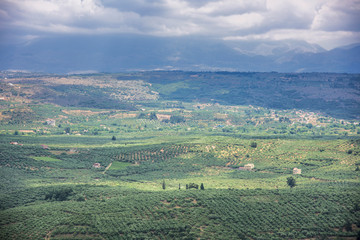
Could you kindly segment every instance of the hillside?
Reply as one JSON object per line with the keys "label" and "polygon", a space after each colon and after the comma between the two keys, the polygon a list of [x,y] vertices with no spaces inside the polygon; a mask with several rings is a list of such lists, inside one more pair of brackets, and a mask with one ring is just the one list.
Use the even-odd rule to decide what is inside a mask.
{"label": "hillside", "polygon": [[[14,95],[28,99],[44,102],[48,102],[63,106],[88,107],[111,109],[135,110],[134,101],[160,101],[165,100],[170,101],[210,103],[218,103],[226,105],[249,105],[274,109],[285,110],[293,109],[306,110],[344,119],[359,119],[360,101],[360,74],[305,73],[251,73],[229,72],[208,72],[157,71],[153,72],[140,72],[116,74],[61,75],[42,75],[7,72],[2,73],[2,87],[3,95],[10,96]],[[8,86],[13,83],[17,86]]]}
{"label": "hillside", "polygon": [[150,71],[156,69],[171,70],[236,71],[268,72],[272,71],[287,72],[315,72],[358,73],[360,68],[359,55],[359,45],[353,45],[348,48],[338,48],[328,51],[318,46],[300,40],[276,41],[232,41],[213,38],[195,37],[156,37],[126,34],[127,35],[86,36],[88,35],[77,36],[67,35],[59,37],[51,37],[35,39],[25,43],[6,43],[0,42],[0,70],[16,69],[40,72],[65,73],[80,72],[109,72],[113,73],[131,70],[141,70]]}
{"label": "hillside", "polygon": [[109,74],[63,75],[16,72],[1,72],[0,92],[0,239],[189,239],[341,239],[356,240],[360,234],[360,159],[360,126],[358,121],[359,91],[359,76],[355,74],[307,74],[196,72],[140,72]]}
{"label": "hillside", "polygon": [[218,72],[214,73],[182,72],[151,72],[153,73],[140,74],[139,78],[146,79],[151,83],[158,84],[160,96],[168,100],[172,99],[182,101],[218,102],[222,104],[235,105],[250,105],[278,109],[300,109],[321,112],[333,116],[344,118],[358,118],[360,107],[360,75],[356,74],[305,73],[294,73],[290,74],[278,73],[240,73]]}

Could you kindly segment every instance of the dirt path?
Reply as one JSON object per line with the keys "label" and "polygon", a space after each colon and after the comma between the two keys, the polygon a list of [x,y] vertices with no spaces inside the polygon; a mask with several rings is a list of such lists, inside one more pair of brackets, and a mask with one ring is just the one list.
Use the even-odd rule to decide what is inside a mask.
{"label": "dirt path", "polygon": [[111,167],[112,163],[112,161],[105,169],[103,173],[104,174],[105,174],[107,170]]}

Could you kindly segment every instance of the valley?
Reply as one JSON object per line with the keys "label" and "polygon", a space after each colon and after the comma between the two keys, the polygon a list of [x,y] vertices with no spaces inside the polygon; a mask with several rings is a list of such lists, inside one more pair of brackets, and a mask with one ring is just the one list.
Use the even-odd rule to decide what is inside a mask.
{"label": "valley", "polygon": [[[63,75],[19,72],[1,72],[0,77],[0,239],[358,239],[360,230],[360,137],[359,113],[360,99],[360,74],[310,73],[274,73],[152,71],[138,72]],[[291,178],[296,185],[288,184]]]}

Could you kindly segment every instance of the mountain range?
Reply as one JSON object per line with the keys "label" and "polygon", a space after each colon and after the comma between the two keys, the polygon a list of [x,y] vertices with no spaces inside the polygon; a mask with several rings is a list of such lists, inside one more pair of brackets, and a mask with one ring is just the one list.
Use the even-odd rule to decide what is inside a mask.
{"label": "mountain range", "polygon": [[319,46],[302,41],[235,41],[193,37],[154,37],[134,35],[109,36],[71,36],[38,38],[25,43],[0,44],[0,70],[7,70],[11,69],[55,73],[117,72],[132,70],[185,70],[208,71],[233,71],[268,72],[272,71],[283,72],[327,72],[360,73],[360,44],[355,44],[327,51]]}

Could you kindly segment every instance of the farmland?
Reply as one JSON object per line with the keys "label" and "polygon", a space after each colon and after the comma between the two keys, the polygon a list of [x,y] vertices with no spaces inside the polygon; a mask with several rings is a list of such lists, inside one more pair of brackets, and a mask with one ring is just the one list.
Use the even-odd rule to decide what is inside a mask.
{"label": "farmland", "polygon": [[[315,81],[315,86],[305,85],[297,91],[330,83],[338,93],[349,92],[345,98],[329,97],[324,93],[320,94],[316,105],[300,108],[300,102],[310,101],[311,96],[296,95],[297,101],[290,101],[278,107],[273,103],[263,101],[267,96],[255,96],[260,90],[255,80],[249,84],[247,93],[256,94],[245,101],[233,79],[229,86],[224,79],[223,87],[214,87],[210,81],[206,91],[203,80],[191,82],[188,78],[210,77],[217,79],[226,77],[226,73],[188,73],[151,72],[144,73],[59,76],[40,74],[26,74],[2,73],[0,111],[0,208],[0,239],[358,239],[360,227],[360,129],[358,118],[358,75],[326,75],[326,81],[316,80],[318,76],[288,75],[286,79],[273,73],[264,77],[277,77],[294,89],[302,84],[291,85],[291,78],[307,78],[307,85]],[[336,111],[325,106],[327,101],[336,101]],[[261,78],[264,74],[247,75],[243,80]],[[297,184],[291,188],[287,183],[288,177],[293,177]],[[345,79],[342,86],[336,84],[336,78]],[[301,169],[301,174],[293,174],[293,168]],[[253,164],[254,168],[247,170],[243,168],[248,164]],[[204,189],[191,187],[202,184]],[[227,74],[231,80],[236,75]],[[350,84],[351,91],[343,84]],[[292,98],[289,93],[285,98]]]}

